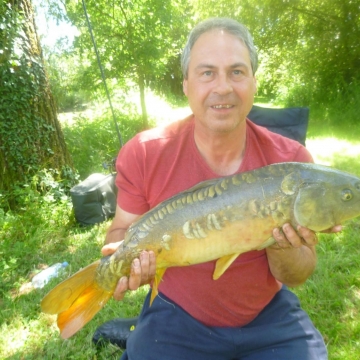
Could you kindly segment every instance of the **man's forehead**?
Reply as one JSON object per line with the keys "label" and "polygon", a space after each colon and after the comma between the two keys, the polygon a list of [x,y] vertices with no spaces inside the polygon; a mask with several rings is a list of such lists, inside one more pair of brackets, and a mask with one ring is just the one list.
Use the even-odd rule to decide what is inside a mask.
{"label": "man's forehead", "polygon": [[238,42],[243,47],[247,50],[249,50],[248,49],[243,40],[239,37],[222,29],[212,29],[203,33],[197,38],[192,47],[190,51],[196,50],[199,46],[207,48],[211,48],[213,44],[213,42],[220,39],[224,41],[225,42],[231,41]]}
{"label": "man's forehead", "polygon": [[[214,61],[224,60],[228,66],[244,66],[248,67],[250,64],[250,56],[248,48],[240,38],[221,29],[214,30],[211,30],[204,33],[198,38],[191,50],[190,55],[190,63],[197,67],[204,67],[207,65],[210,67],[215,66]],[[226,53],[226,59],[224,57]]]}
{"label": "man's forehead", "polygon": [[229,36],[234,38],[235,39],[236,39],[242,43],[243,43],[243,40],[241,38],[234,34],[224,29],[220,28],[213,28],[215,29],[210,29],[206,31],[199,35],[194,44],[195,45],[198,41],[200,39],[206,36],[213,37],[211,36],[216,36],[218,35],[226,37]]}

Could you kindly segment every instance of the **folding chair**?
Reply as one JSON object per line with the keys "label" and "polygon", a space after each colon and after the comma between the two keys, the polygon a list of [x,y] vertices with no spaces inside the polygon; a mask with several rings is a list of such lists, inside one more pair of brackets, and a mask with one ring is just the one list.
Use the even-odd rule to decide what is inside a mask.
{"label": "folding chair", "polygon": [[305,146],[306,136],[309,118],[309,108],[305,107],[281,108],[267,108],[256,106],[254,104],[248,116],[249,119],[256,124],[265,127],[271,131],[297,141]]}

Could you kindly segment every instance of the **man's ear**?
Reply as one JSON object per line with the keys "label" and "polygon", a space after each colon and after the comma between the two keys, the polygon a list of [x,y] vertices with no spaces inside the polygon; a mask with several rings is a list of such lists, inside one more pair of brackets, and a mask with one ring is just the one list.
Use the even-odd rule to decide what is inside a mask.
{"label": "man's ear", "polygon": [[187,79],[184,79],[183,82],[183,91],[186,97],[188,95],[188,91],[187,91],[188,89],[187,88],[188,84]]}

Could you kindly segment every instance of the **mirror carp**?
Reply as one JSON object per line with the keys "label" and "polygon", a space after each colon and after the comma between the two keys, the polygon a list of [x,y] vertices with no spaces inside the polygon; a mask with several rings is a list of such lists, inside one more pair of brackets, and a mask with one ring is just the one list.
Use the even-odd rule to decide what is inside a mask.
{"label": "mirror carp", "polygon": [[360,178],[345,172],[324,166],[308,163],[278,163],[246,172],[202,182],[164,201],[143,215],[129,227],[125,235],[124,241],[113,255],[101,259],[79,271],[58,285],[45,296],[41,303],[42,311],[51,314],[58,314],[57,323],[63,338],[69,338],[84,326],[111,298],[119,278],[130,275],[131,263],[144,250],[153,250],[156,255],[156,275],[152,288],[151,302],[157,294],[158,285],[167,268],[177,266],[187,266],[217,259],[213,279],[218,279],[239,255],[245,252],[264,249],[276,241],[271,237],[273,228],[280,227],[287,222],[295,226],[300,225],[315,231],[321,231],[360,215]]}

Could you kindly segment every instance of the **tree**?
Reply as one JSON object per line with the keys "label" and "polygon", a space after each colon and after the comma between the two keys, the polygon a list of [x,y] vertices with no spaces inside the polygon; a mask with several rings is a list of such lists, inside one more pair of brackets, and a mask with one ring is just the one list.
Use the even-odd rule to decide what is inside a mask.
{"label": "tree", "polygon": [[[169,91],[173,86],[172,82],[177,81],[180,88],[181,80],[180,72],[171,72],[169,77],[169,70],[172,66],[174,59],[178,60],[179,54],[187,33],[186,24],[190,21],[191,17],[184,19],[184,14],[190,11],[186,1],[140,0],[127,1],[123,0],[114,2],[89,0],[86,4],[101,59],[103,69],[108,79],[115,79],[121,86],[128,86],[134,84],[139,89],[143,120],[143,127],[147,128],[148,124],[145,100],[145,90],[150,87],[162,91]],[[66,0],[67,14],[81,33],[74,45],[83,51],[91,64],[86,79],[95,90],[99,75],[95,55],[87,26],[81,2],[76,2],[72,0]],[[170,82],[169,86],[164,86],[164,79]]]}
{"label": "tree", "polygon": [[24,184],[29,178],[40,170],[46,168],[51,168],[61,173],[62,168],[72,165],[57,116],[55,101],[51,93],[46,72],[44,66],[41,50],[36,31],[31,0],[8,0],[0,3],[0,148],[0,189],[5,192],[12,189],[15,183]]}

